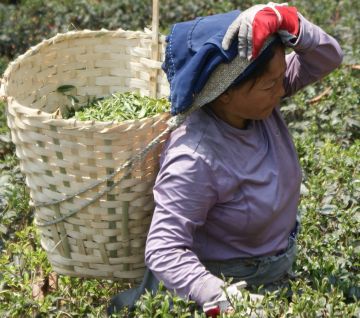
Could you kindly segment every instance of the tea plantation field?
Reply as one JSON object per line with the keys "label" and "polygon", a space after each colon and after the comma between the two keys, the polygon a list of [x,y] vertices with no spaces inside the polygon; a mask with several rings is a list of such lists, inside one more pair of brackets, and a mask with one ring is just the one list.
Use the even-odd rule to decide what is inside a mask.
{"label": "tea plantation field", "polygon": [[[266,294],[263,308],[268,317],[360,317],[360,125],[360,23],[359,19],[360,5],[358,1],[317,1],[297,0],[293,2],[306,17],[319,24],[338,39],[344,49],[345,57],[343,65],[318,83],[307,87],[295,96],[284,101],[282,111],[293,136],[303,171],[303,179],[299,209],[303,228],[299,237],[299,252],[294,270],[297,277],[292,283],[293,296],[289,300],[283,291],[279,294]],[[33,223],[34,211],[29,205],[29,196],[6,122],[6,103],[0,101],[0,317],[106,317],[106,309],[112,296],[131,285],[111,281],[68,277],[54,273],[40,244],[38,232]],[[203,314],[194,310],[192,304],[165,292],[154,295],[144,295],[135,310],[135,317],[203,317]],[[222,12],[238,7],[241,1],[192,1],[192,6],[187,1],[179,1],[177,7],[165,0],[163,5],[178,13],[177,17],[166,14],[167,23],[188,18],[195,14]],[[0,5],[0,26],[10,28],[16,33],[24,21],[20,21],[17,30],[11,23],[15,8],[24,12],[34,12],[36,4],[47,8],[52,1],[19,1],[16,7],[11,5],[9,0]],[[63,1],[52,8],[75,5],[80,8],[101,6],[98,1]],[[255,309],[253,304],[248,304],[245,296],[245,301],[235,304],[236,312],[232,317],[248,317],[247,308]],[[23,51],[7,53],[0,50],[0,73],[6,66],[8,61]],[[115,1],[103,1],[101,5],[115,6]],[[94,13],[83,9],[80,12],[85,17]],[[9,42],[5,30],[0,38]],[[132,24],[133,28],[143,28],[142,24]],[[9,19],[5,19],[4,11],[7,7]],[[121,312],[118,317],[125,317],[127,312]],[[123,1],[123,5],[131,5],[131,1]],[[21,49],[26,48],[26,43],[21,43]],[[255,1],[243,1],[248,5]],[[166,31],[166,24],[161,28]]]}

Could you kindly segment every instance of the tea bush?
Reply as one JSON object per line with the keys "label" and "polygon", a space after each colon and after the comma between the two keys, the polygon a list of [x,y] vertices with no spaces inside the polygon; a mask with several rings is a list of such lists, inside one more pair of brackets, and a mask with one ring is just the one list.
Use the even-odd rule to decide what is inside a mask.
{"label": "tea bush", "polygon": [[[302,228],[299,238],[299,254],[294,268],[297,278],[292,283],[293,297],[288,299],[284,290],[278,294],[272,293],[265,297],[264,310],[269,317],[360,317],[360,260],[360,226],[360,189],[359,92],[360,22],[358,18],[360,1],[347,1],[325,0],[313,1],[296,0],[292,1],[307,18],[321,25],[339,40],[346,53],[344,65],[318,83],[307,88],[284,102],[283,113],[293,135],[303,171],[303,179],[299,209],[302,219]],[[112,295],[131,286],[103,280],[71,278],[63,275],[54,278],[52,270],[42,249],[37,231],[32,225],[33,212],[28,203],[29,195],[24,182],[5,121],[4,105],[0,103],[0,317],[105,317],[107,306]],[[118,28],[141,29],[150,23],[150,1],[34,1],[2,1],[0,5],[0,70],[10,60],[44,38],[75,28]],[[256,1],[176,1],[162,0],[161,5],[161,28],[165,33],[171,23],[201,15],[227,11],[237,7],[241,2],[243,7]],[[155,295],[145,294],[135,308],[135,317],[205,317],[202,313],[195,310],[195,305],[163,291]],[[247,300],[235,304],[236,312],[233,317],[246,317]],[[127,315],[125,311],[114,316],[123,317]],[[16,6],[9,3],[17,2]]]}
{"label": "tea bush", "polygon": [[[0,57],[5,56],[11,60],[42,40],[53,36],[57,33],[72,30],[91,29],[95,30],[105,28],[113,30],[119,28],[134,30],[141,30],[147,26],[151,26],[151,0],[124,0],[120,1],[110,0],[101,1],[93,0],[89,1],[79,0],[46,1],[42,0],[23,0],[14,5],[10,1],[0,3]],[[358,16],[360,9],[360,3],[356,1],[345,0],[341,1],[333,0],[323,0],[315,1],[294,0],[292,2],[304,16],[321,25],[338,39],[348,54],[347,59],[351,62],[355,62],[353,51],[359,53],[360,23]],[[220,13],[236,9],[244,9],[259,2],[252,0],[231,0],[227,1],[207,0],[195,0],[191,1],[183,0],[176,1],[162,0],[160,4],[160,30],[164,33],[168,33],[170,25],[176,22],[192,19],[198,16]]]}
{"label": "tea bush", "polygon": [[[296,136],[304,134],[310,135],[319,140],[330,139],[336,142],[349,144],[360,138],[360,114],[359,110],[360,100],[360,70],[356,70],[346,66],[343,66],[333,72],[323,80],[313,85],[307,87],[292,98],[285,101],[285,105],[282,109],[284,116],[287,121],[292,134]],[[319,101],[314,103],[315,99],[322,94],[324,95]]]}

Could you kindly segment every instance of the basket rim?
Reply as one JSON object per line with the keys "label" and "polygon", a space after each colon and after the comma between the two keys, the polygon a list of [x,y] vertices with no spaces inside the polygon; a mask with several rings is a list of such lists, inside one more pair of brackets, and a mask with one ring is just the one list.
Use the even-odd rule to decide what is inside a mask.
{"label": "basket rim", "polygon": [[[58,33],[50,38],[42,40],[42,41],[35,45],[30,47],[29,49],[9,63],[3,74],[1,81],[4,88],[5,97],[7,97],[6,92],[6,87],[12,72],[14,72],[23,59],[38,53],[40,51],[45,48],[55,44],[60,43],[70,38],[88,38],[99,37],[107,35],[110,35],[114,37],[125,37],[129,39],[140,37],[141,38],[145,38],[152,39],[152,32],[149,28],[144,28],[144,31],[136,30],[137,31],[130,30],[126,30],[121,28],[114,30],[110,30],[103,28],[99,30],[93,30],[87,29],[70,31],[62,33]],[[163,42],[165,39],[165,35],[159,34],[159,41]]]}
{"label": "basket rim", "polygon": [[120,121],[113,120],[111,121],[103,121],[89,120],[83,121],[73,118],[66,119],[62,118],[56,118],[54,113],[50,113],[24,106],[18,103],[14,97],[10,97],[6,107],[11,107],[14,111],[23,113],[27,119],[34,119],[50,126],[52,125],[64,130],[79,130],[91,132],[92,131],[100,133],[108,133],[112,131],[119,130],[123,131],[130,128],[132,125],[136,125],[140,127],[150,121],[154,124],[160,121],[169,119],[171,115],[169,111],[155,114],[155,115],[146,117],[139,119],[131,119]]}
{"label": "basket rim", "polygon": [[[56,118],[55,112],[51,113],[25,106],[17,101],[16,97],[7,94],[7,88],[13,74],[20,66],[23,60],[38,53],[42,50],[55,44],[60,43],[69,39],[86,38],[91,38],[105,36],[110,36],[116,38],[124,38],[129,39],[142,38],[151,40],[153,32],[148,28],[144,28],[144,31],[136,30],[137,31],[120,29],[114,30],[110,30],[103,28],[99,30],[91,30],[87,29],[70,31],[62,33],[58,33],[54,36],[48,39],[44,39],[36,45],[31,47],[25,52],[9,63],[3,74],[3,76],[0,80],[1,98],[7,102],[7,107],[11,107],[15,111],[23,112],[27,118],[39,120],[42,116],[41,122],[51,125],[59,126],[65,129],[75,129],[102,132],[107,132],[111,129],[115,129],[134,124],[142,125],[150,120],[156,121],[158,119],[169,118],[169,112],[165,112],[157,114],[140,119],[130,119],[122,121],[99,121],[93,120],[81,121],[74,118],[65,119],[63,118]],[[165,36],[159,33],[159,41],[164,42]]]}

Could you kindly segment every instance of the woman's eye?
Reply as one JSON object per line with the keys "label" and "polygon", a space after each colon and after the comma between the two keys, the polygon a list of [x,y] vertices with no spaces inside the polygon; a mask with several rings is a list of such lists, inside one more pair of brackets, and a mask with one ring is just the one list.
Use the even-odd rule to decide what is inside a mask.
{"label": "woman's eye", "polygon": [[266,90],[270,90],[275,86],[277,82],[281,80],[282,82],[284,78],[284,72],[282,75],[275,80],[271,82],[272,83],[268,85],[270,86],[267,86],[263,89]]}
{"label": "woman's eye", "polygon": [[269,86],[265,87],[264,90],[270,90],[275,86],[275,82],[274,82]]}

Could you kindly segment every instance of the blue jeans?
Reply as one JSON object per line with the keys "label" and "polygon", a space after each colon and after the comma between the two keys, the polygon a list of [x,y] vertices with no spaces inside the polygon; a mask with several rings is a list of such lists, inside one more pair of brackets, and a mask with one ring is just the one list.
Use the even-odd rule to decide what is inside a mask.
{"label": "blue jeans", "polygon": [[251,258],[245,258],[233,259],[225,261],[207,261],[203,262],[206,268],[214,275],[221,278],[223,276],[227,279],[232,279],[232,283],[235,283],[244,280],[248,283],[248,289],[254,291],[261,285],[263,285],[262,291],[274,291],[284,287],[288,287],[288,280],[294,277],[292,270],[292,266],[296,258],[297,250],[296,237],[289,236],[287,249],[281,253],[274,256],[267,256]]}
{"label": "blue jeans", "polygon": [[[222,261],[203,261],[204,266],[214,275],[220,278],[223,276],[227,279],[232,278],[233,283],[243,280],[247,282],[249,290],[259,293],[278,290],[284,287],[289,287],[289,279],[293,277],[291,269],[296,257],[297,249],[296,238],[301,224],[297,221],[295,226],[288,239],[288,245],[286,249],[277,255],[249,258],[241,258]],[[118,311],[127,306],[131,312],[134,307],[136,302],[146,290],[156,293],[158,289],[159,282],[148,268],[146,269],[142,284],[138,287],[129,289],[114,296],[108,309],[108,314]],[[260,285],[264,287],[260,290],[256,290]]]}

